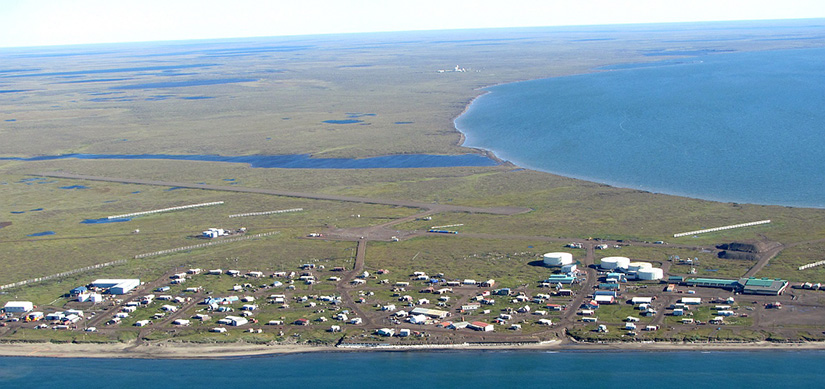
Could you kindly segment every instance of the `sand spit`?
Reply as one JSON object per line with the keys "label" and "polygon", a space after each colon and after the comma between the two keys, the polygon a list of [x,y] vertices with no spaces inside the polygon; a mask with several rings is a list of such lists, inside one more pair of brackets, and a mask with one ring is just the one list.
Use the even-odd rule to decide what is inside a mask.
{"label": "sand spit", "polygon": [[0,356],[67,358],[134,358],[157,359],[211,359],[316,352],[349,352],[382,351],[399,352],[449,350],[493,350],[572,351],[654,351],[658,352],[671,351],[756,351],[783,350],[825,350],[825,342],[776,343],[772,342],[732,343],[719,342],[705,343],[630,342],[616,343],[574,343],[559,340],[529,344],[471,344],[417,345],[401,346],[397,345],[358,347],[310,346],[304,345],[262,345],[242,343],[211,345],[167,342],[147,345],[139,345],[122,343],[112,344],[65,343],[0,343]]}

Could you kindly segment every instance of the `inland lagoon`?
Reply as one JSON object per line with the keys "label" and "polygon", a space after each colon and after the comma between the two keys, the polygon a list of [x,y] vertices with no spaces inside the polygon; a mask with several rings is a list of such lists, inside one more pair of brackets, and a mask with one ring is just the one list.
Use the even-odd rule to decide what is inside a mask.
{"label": "inland lagoon", "polygon": [[[364,169],[387,168],[421,168],[444,167],[480,166],[496,166],[498,162],[485,156],[476,154],[450,155],[431,155],[421,154],[393,155],[358,159],[336,158],[314,158],[307,154],[289,155],[261,155],[239,156],[199,155],[141,154],[137,155],[102,154],[67,154],[56,156],[41,156],[29,158],[22,158],[0,157],[0,160],[37,161],[65,159],[69,158],[91,160],[111,159],[142,160],[176,160],[245,163],[255,168],[319,169]],[[72,187],[65,187],[61,189],[82,189],[82,186],[76,185]]]}

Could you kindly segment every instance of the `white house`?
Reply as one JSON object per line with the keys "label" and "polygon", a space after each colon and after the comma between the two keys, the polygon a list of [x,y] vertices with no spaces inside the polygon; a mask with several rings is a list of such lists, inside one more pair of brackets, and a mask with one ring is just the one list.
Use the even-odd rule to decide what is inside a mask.
{"label": "white house", "polygon": [[246,318],[234,316],[226,316],[226,317],[218,321],[219,324],[224,324],[234,326],[240,326],[244,325],[248,323],[248,321]]}

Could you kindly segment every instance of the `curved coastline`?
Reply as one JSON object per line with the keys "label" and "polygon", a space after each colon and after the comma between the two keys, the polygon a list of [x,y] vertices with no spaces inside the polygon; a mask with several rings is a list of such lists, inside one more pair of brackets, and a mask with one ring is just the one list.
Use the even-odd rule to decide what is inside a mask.
{"label": "curved coastline", "polygon": [[[753,193],[745,193],[738,196],[734,193],[703,193],[684,191],[688,188],[670,188],[654,182],[649,185],[640,182],[636,185],[620,180],[612,180],[608,178],[598,178],[571,172],[556,171],[543,168],[509,155],[505,152],[489,145],[485,147],[467,145],[468,135],[472,134],[468,127],[459,125],[459,120],[470,112],[480,99],[494,92],[491,88],[503,85],[507,85],[577,76],[590,75],[608,72],[634,70],[635,68],[610,69],[605,64],[599,68],[592,68],[575,73],[493,84],[479,88],[482,92],[470,100],[463,109],[453,120],[453,127],[461,134],[458,146],[480,152],[498,161],[527,169],[606,186],[680,197],[699,200],[723,203],[751,204],[758,205],[819,209],[825,208],[825,204],[811,204],[809,198],[781,200],[776,198],[763,201],[753,198]],[[639,62],[639,64],[654,64],[658,62],[668,63],[674,59],[664,59],[659,61],[647,62]],[[749,51],[733,53],[754,53]],[[768,50],[772,51],[786,51],[784,50]]]}

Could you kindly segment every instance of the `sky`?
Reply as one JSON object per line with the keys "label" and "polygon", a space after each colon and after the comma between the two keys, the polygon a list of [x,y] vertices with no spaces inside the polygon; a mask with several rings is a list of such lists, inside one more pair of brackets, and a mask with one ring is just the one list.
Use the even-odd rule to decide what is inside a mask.
{"label": "sky", "polygon": [[0,47],[226,38],[365,32],[486,28],[708,21],[819,18],[825,17],[825,0],[491,0],[144,0],[0,0]]}

